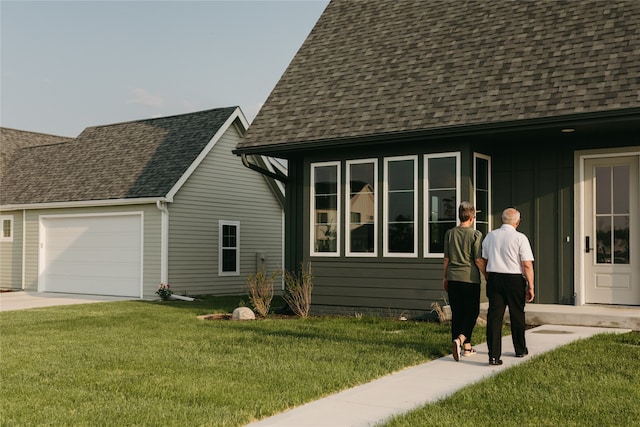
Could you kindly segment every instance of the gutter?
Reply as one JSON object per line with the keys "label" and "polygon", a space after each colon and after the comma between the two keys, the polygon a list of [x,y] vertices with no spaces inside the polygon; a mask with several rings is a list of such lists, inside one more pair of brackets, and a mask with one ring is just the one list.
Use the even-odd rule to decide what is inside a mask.
{"label": "gutter", "polygon": [[297,152],[304,150],[325,150],[337,147],[356,147],[360,145],[385,144],[391,140],[399,142],[458,137],[519,132],[542,128],[549,129],[556,127],[568,127],[598,124],[604,122],[637,122],[640,118],[640,107],[634,107],[625,109],[566,114],[566,115],[538,117],[494,122],[485,122],[466,124],[460,124],[409,130],[383,132],[376,134],[366,134],[319,139],[279,142],[267,145],[249,146],[237,148],[232,152],[236,154],[268,155],[286,158],[288,153]]}
{"label": "gutter", "polygon": [[257,165],[253,164],[248,161],[247,155],[243,153],[241,156],[242,162],[244,166],[250,169],[258,172],[271,178],[282,182],[287,184],[287,177],[281,174],[275,173],[268,170]]}

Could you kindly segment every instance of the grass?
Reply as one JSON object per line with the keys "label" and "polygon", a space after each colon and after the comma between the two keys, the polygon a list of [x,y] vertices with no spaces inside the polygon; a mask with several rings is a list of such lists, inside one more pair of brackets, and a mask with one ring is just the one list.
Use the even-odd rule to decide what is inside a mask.
{"label": "grass", "polygon": [[415,322],[373,318],[339,318],[269,319],[245,322],[199,320],[198,315],[229,312],[237,306],[241,296],[192,302],[155,302],[129,301],[56,307],[1,313],[1,405],[0,424],[4,426],[44,425],[113,425],[238,426],[427,360],[444,356],[449,350],[449,326],[435,323]]}
{"label": "grass", "polygon": [[[450,327],[444,324],[361,317],[344,318],[268,319],[244,322],[199,320],[198,315],[231,312],[244,297],[216,297],[193,302],[165,302],[131,301],[65,306],[0,313],[1,352],[0,379],[0,426],[48,425],[53,426],[135,425],[192,426],[238,426],[404,368],[450,353]],[[475,425],[630,425],[640,418],[640,333],[598,336],[554,350],[463,390],[446,399],[390,421],[387,426],[457,425],[466,421]],[[478,341],[483,341],[485,330],[479,327],[474,331]]]}
{"label": "grass", "polygon": [[434,425],[443,426],[460,425],[463,419],[474,425],[509,426],[614,426],[637,425],[640,417],[640,332],[625,334],[601,334],[585,340],[577,341],[531,359],[515,368],[508,369],[495,376],[463,389],[447,398],[402,416],[396,417],[384,426],[389,427]]}

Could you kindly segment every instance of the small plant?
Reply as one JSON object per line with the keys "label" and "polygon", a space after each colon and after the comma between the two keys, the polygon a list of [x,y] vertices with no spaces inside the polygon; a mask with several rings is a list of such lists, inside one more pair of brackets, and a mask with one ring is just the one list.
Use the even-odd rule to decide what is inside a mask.
{"label": "small plant", "polygon": [[247,283],[249,292],[249,300],[255,310],[260,316],[265,317],[269,314],[270,307],[274,294],[274,282],[277,276],[277,273],[272,273],[268,275],[264,272],[260,271],[255,274],[250,274],[247,279]]}
{"label": "small plant", "polygon": [[170,299],[170,298],[173,293],[170,289],[170,284],[165,284],[161,283],[158,287],[158,289],[155,293],[160,296],[161,300],[165,301]]}
{"label": "small plant", "polygon": [[311,304],[312,280],[313,276],[312,276],[310,264],[306,265],[308,266],[301,265],[301,271],[298,273],[284,271],[285,291],[283,297],[293,312],[297,315],[304,318],[308,317]]}
{"label": "small plant", "polygon": [[449,303],[446,294],[443,290],[442,297],[444,302],[444,306],[440,306],[439,302],[434,302],[431,304],[432,312],[436,311],[439,321],[439,322],[443,323],[447,321],[451,320],[451,311]]}

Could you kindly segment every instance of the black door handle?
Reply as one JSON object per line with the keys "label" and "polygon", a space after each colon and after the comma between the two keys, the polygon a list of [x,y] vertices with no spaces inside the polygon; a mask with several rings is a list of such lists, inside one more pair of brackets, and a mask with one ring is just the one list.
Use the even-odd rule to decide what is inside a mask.
{"label": "black door handle", "polygon": [[585,241],[586,249],[586,253],[589,253],[592,248],[590,248],[590,237],[588,236],[586,236]]}

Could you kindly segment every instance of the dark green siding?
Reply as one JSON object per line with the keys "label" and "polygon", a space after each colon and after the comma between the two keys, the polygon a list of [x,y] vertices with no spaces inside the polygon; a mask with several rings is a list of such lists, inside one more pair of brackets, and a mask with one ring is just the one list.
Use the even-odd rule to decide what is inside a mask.
{"label": "dark green siding", "polygon": [[[500,214],[504,208],[514,206],[522,212],[522,222],[519,229],[530,238],[535,258],[536,303],[574,304],[574,151],[606,146],[629,146],[638,144],[638,137],[624,131],[614,137],[611,132],[576,135],[538,134],[533,130],[526,133],[442,139],[437,141],[408,141],[360,146],[348,149],[328,148],[320,152],[306,152],[303,157],[289,159],[290,182],[287,188],[288,205],[287,222],[287,269],[298,269],[301,262],[310,262],[314,278],[312,311],[341,314],[372,313],[395,316],[404,313],[410,316],[433,316],[430,305],[434,302],[442,303],[442,258],[423,258],[423,191],[422,174],[424,153],[461,152],[462,199],[471,200],[473,152],[491,156],[492,176],[492,230],[500,226]],[[343,193],[345,161],[362,158],[378,158],[380,191],[382,187],[383,157],[417,154],[419,158],[418,258],[383,258],[382,253],[382,203],[379,197],[379,229],[378,256],[374,258],[344,257],[344,237],[340,257],[309,257],[309,171],[311,162],[342,161]],[[344,213],[344,196],[340,202]],[[346,232],[342,220],[342,236]]]}

